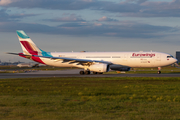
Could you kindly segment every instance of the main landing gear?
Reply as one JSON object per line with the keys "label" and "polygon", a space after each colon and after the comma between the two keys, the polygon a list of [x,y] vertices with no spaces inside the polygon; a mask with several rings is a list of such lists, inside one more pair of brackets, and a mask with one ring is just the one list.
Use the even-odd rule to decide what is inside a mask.
{"label": "main landing gear", "polygon": [[93,72],[93,74],[103,74],[103,72]]}
{"label": "main landing gear", "polygon": [[90,71],[80,71],[81,76],[82,75],[86,74],[84,75],[89,75],[90,73]]}
{"label": "main landing gear", "polygon": [[161,74],[161,71],[158,71],[158,74]]}
{"label": "main landing gear", "polygon": [[[85,75],[83,74],[88,75],[92,73],[89,71],[80,71],[80,73],[79,71],[80,75]],[[103,72],[93,72],[93,74],[103,74]]]}
{"label": "main landing gear", "polygon": [[89,75],[90,73],[90,71],[80,71],[81,76],[82,75],[86,74],[84,75]]}
{"label": "main landing gear", "polygon": [[161,74],[161,67],[158,67],[158,74]]}

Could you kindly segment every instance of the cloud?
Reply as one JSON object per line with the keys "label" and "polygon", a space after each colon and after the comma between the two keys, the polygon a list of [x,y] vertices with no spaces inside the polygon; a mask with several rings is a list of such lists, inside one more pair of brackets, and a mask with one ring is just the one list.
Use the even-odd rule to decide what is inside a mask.
{"label": "cloud", "polygon": [[0,12],[0,21],[8,21],[10,16],[7,14],[5,9],[1,9]]}
{"label": "cloud", "polygon": [[65,10],[75,10],[90,9],[102,11],[106,11],[120,14],[120,16],[137,17],[180,17],[180,1],[178,0],[174,0],[167,2],[163,2],[159,1],[151,2],[148,0],[128,0],[122,1],[119,3],[105,1],[97,0],[1,0],[0,3],[1,6],[11,7],[26,8],[41,8],[46,9]]}
{"label": "cloud", "polygon": [[[119,21],[115,19],[104,16],[95,21],[85,21],[82,17],[75,14],[63,14],[62,17],[51,19],[46,19],[46,21],[57,22],[62,22],[57,26],[52,27],[47,25],[40,24],[24,23],[18,23],[20,19],[25,17],[36,16],[36,14],[8,14],[6,9],[0,9],[0,31],[13,32],[18,29],[22,29],[28,32],[33,32],[49,34],[73,35],[82,36],[92,35],[97,36],[111,36],[129,38],[154,38],[163,37],[167,35],[171,35],[179,30],[179,28],[176,28],[164,26],[159,26],[137,23],[139,22],[125,21]],[[174,16],[176,14],[180,14],[180,13],[171,14],[173,8],[178,9],[176,4],[180,4],[177,0],[169,2],[149,2],[145,0],[127,0],[123,2],[118,3],[101,1],[95,0],[49,0],[21,0],[14,2],[9,2],[8,4],[4,4],[4,6],[8,6],[34,8],[36,7],[48,9],[56,9],[75,10],[91,8],[95,10],[101,10],[118,13],[122,16],[141,17],[147,16],[151,17],[158,16],[160,13],[157,13],[157,10],[162,10],[161,13],[165,13],[160,16],[166,16],[170,15]],[[166,5],[169,4],[169,6]]]}
{"label": "cloud", "polygon": [[1,6],[5,6],[14,2],[17,2],[19,0],[0,0],[0,4]]}
{"label": "cloud", "polygon": [[47,25],[39,24],[22,23],[14,22],[10,22],[6,23],[6,22],[0,24],[0,31],[3,32],[14,32],[17,30],[21,29],[26,31],[27,32],[39,33],[50,34],[69,35],[80,36],[91,36],[89,35],[96,36],[111,36],[123,38],[158,38],[173,35],[178,31],[180,30],[179,28],[168,27],[164,26],[156,26],[145,24],[136,23],[129,21],[121,21],[120,24],[112,25],[97,23],[89,23],[85,22],[79,23],[66,23],[58,26],[52,27]]}
{"label": "cloud", "polygon": [[22,14],[24,13],[20,14],[14,14],[10,15],[7,13],[7,9],[1,9],[0,12],[0,22],[4,22],[13,21],[20,21],[18,20],[26,17],[35,16],[38,14]]}
{"label": "cloud", "polygon": [[158,2],[160,1],[155,2],[143,1],[143,0],[140,2],[134,3],[130,3],[132,4],[126,2],[122,3],[120,3],[122,4],[118,6],[120,7],[123,3],[124,7],[130,7],[132,6],[131,10],[133,7],[134,9],[134,11],[125,11],[125,9],[123,8],[121,12],[120,9],[116,8],[111,8],[113,7],[107,8],[105,6],[104,10],[112,12],[116,12],[120,14],[119,16],[134,17],[180,17],[180,1],[178,0],[174,0],[170,2]]}
{"label": "cloud", "polygon": [[103,16],[103,17],[97,20],[98,21],[103,22],[107,22],[118,21],[118,20],[106,17],[107,16]]}
{"label": "cloud", "polygon": [[96,0],[17,0],[16,2],[12,2],[13,1],[11,0],[11,2],[10,2],[6,4],[3,4],[3,6],[10,7],[28,8],[38,8],[51,9],[68,10],[76,10],[87,9],[91,7],[95,7],[101,4],[103,2],[100,2]]}
{"label": "cloud", "polygon": [[61,28],[66,29],[75,29],[73,30],[80,28],[84,28],[89,26],[89,24],[85,22],[81,22],[83,23],[67,23],[60,25],[56,26],[60,29],[63,29]]}
{"label": "cloud", "polygon": [[112,3],[105,4],[97,9],[111,12],[119,13],[134,12],[138,12],[141,8],[139,4],[135,3],[123,2],[119,3],[115,3],[111,2]]}
{"label": "cloud", "polygon": [[42,33],[46,33],[53,34],[51,33],[57,34],[57,32],[55,31],[59,30],[55,27],[52,27],[45,25],[40,24],[26,23],[10,22],[1,22],[0,27],[0,32],[15,32],[17,30],[24,30],[28,32],[37,33],[35,32]]}
{"label": "cloud", "polygon": [[137,14],[131,14],[132,16],[143,17],[180,17],[180,1],[178,0],[173,0],[170,2],[151,2],[147,1],[141,4],[142,8]]}
{"label": "cloud", "polygon": [[149,0],[126,0],[120,3],[143,3]]}
{"label": "cloud", "polygon": [[69,15],[71,16],[67,16],[58,18],[50,19],[46,19],[46,21],[57,22],[81,22],[86,21],[81,18],[81,17],[74,14]]}

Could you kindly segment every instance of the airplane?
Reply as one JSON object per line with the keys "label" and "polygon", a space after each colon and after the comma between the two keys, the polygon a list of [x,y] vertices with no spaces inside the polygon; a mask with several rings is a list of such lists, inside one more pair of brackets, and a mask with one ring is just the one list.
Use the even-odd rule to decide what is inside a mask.
{"label": "airplane", "polygon": [[31,63],[19,63],[17,66],[21,68],[24,67],[32,67],[33,68],[43,66],[47,66],[43,64]]}
{"label": "airplane", "polygon": [[84,52],[86,51],[80,52],[47,52],[37,47],[35,44],[27,34],[22,30],[17,30],[17,35],[19,39],[21,47],[22,47],[23,53],[7,53],[9,54],[18,55],[21,57],[29,59],[34,61],[40,63],[51,66],[60,67],[75,67],[85,69],[79,72],[81,75],[86,74],[86,75],[91,74],[91,72],[94,74],[102,74],[111,70],[120,71],[130,71],[130,69],[135,67],[138,68],[147,68],[147,67],[151,68],[158,67],[158,74],[161,74],[161,67],[169,65],[177,62],[177,58],[176,60],[172,55],[166,53],[158,52],[142,52],[144,51],[136,52]]}

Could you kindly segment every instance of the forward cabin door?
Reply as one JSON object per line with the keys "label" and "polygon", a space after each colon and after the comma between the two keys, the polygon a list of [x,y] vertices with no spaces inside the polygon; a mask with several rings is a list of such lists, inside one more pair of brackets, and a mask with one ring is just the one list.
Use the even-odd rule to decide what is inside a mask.
{"label": "forward cabin door", "polygon": [[161,61],[161,54],[157,54],[156,59],[157,62]]}
{"label": "forward cabin door", "polygon": [[160,64],[161,60],[161,54],[156,54],[155,58],[154,59],[154,65],[157,66]]}

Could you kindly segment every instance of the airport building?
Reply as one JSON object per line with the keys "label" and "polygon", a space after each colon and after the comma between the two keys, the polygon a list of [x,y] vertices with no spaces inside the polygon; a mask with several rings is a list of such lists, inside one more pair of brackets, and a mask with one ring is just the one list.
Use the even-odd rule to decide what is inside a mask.
{"label": "airport building", "polygon": [[180,61],[180,51],[176,51],[176,58],[178,61],[179,63]]}

